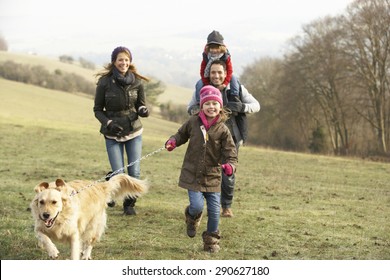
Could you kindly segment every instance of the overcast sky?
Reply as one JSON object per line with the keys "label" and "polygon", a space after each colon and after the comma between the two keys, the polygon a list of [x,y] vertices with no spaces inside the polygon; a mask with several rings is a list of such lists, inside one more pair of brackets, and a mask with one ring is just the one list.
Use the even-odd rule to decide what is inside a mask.
{"label": "overcast sky", "polygon": [[0,0],[0,33],[6,40],[9,46],[9,51],[20,52],[32,52],[42,55],[51,55],[55,56],[74,53],[110,53],[116,45],[125,45],[130,48],[155,47],[170,50],[193,50],[199,52],[205,43],[207,35],[213,30],[219,30],[225,38],[225,43],[232,48],[245,48],[277,56],[286,40],[298,34],[301,30],[302,25],[324,16],[341,14],[352,0],[229,0],[222,1],[198,0],[140,0],[136,1],[126,0],[106,1],[96,0],[92,1],[74,0]]}

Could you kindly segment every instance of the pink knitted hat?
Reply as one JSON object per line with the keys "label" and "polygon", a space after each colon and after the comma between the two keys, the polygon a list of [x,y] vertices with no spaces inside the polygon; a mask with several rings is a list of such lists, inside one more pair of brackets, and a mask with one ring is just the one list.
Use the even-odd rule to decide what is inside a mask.
{"label": "pink knitted hat", "polygon": [[205,85],[200,91],[200,108],[202,108],[203,104],[208,101],[210,100],[214,100],[220,103],[221,107],[223,107],[222,95],[221,94],[220,90],[210,85]]}

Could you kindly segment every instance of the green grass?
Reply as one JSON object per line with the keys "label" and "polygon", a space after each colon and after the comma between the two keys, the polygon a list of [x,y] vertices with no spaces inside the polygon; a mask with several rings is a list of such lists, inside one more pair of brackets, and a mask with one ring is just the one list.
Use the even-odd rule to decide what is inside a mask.
{"label": "green grass", "polygon": [[[92,255],[94,259],[113,260],[185,260],[190,259],[253,260],[258,259],[281,260],[335,259],[390,260],[390,183],[389,164],[355,159],[320,156],[285,152],[247,146],[241,149],[233,209],[236,217],[229,219],[221,218],[220,229],[222,233],[221,250],[218,254],[209,254],[202,251],[202,240],[200,234],[191,239],[186,236],[183,211],[188,202],[186,191],[178,187],[177,183],[185,147],[181,147],[170,153],[163,151],[141,161],[141,176],[151,182],[151,191],[137,202],[138,216],[123,216],[121,207],[109,208],[107,230],[101,241],[94,249]],[[33,230],[33,220],[27,208],[34,194],[33,187],[41,181],[52,181],[59,177],[66,180],[81,179],[97,180],[103,177],[109,169],[103,138],[98,132],[99,126],[92,112],[93,101],[87,98],[7,81],[0,79],[0,95],[2,102],[0,113],[0,259],[47,259],[47,254],[39,248]],[[145,129],[143,155],[148,154],[163,146],[167,138],[180,126],[152,116],[143,121]],[[69,258],[69,247],[59,244],[60,259]],[[202,220],[200,231],[205,229],[207,219]]]}

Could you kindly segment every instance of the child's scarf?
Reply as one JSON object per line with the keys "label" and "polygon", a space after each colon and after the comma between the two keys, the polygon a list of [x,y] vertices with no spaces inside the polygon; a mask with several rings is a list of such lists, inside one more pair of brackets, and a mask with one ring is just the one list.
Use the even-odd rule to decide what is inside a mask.
{"label": "child's scarf", "polygon": [[212,126],[217,122],[220,116],[218,115],[213,119],[209,122],[203,111],[200,111],[199,116],[203,124],[206,129],[207,132],[210,128]]}

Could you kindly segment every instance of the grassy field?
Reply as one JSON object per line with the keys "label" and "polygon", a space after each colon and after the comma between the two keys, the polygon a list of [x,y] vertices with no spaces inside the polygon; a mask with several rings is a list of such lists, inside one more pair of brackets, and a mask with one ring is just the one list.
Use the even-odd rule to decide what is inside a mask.
{"label": "grassy field", "polygon": [[[94,259],[111,260],[182,260],[193,259],[208,260],[212,259],[225,260],[320,260],[329,259],[390,260],[390,164],[366,161],[358,159],[340,158],[283,152],[248,146],[241,148],[234,205],[235,218],[229,219],[221,218],[220,229],[222,233],[221,250],[217,255],[202,252],[202,240],[199,234],[193,239],[186,237],[183,211],[188,201],[186,191],[176,186],[185,149],[181,147],[170,153],[163,151],[141,161],[141,174],[151,182],[151,191],[137,202],[138,216],[124,217],[120,206],[108,209],[108,227],[102,240],[95,248],[92,254]],[[82,179],[98,180],[103,177],[109,169],[103,138],[98,132],[99,126],[92,112],[93,101],[83,97],[21,84],[0,79],[1,108],[0,113],[0,259],[47,259],[47,254],[39,248],[33,230],[33,221],[27,208],[34,195],[33,186],[42,181]],[[143,155],[148,154],[162,147],[167,138],[180,126],[152,116],[143,121],[145,129]],[[68,246],[59,245],[60,259],[70,258]],[[199,231],[205,230],[206,222],[204,218]]]}

